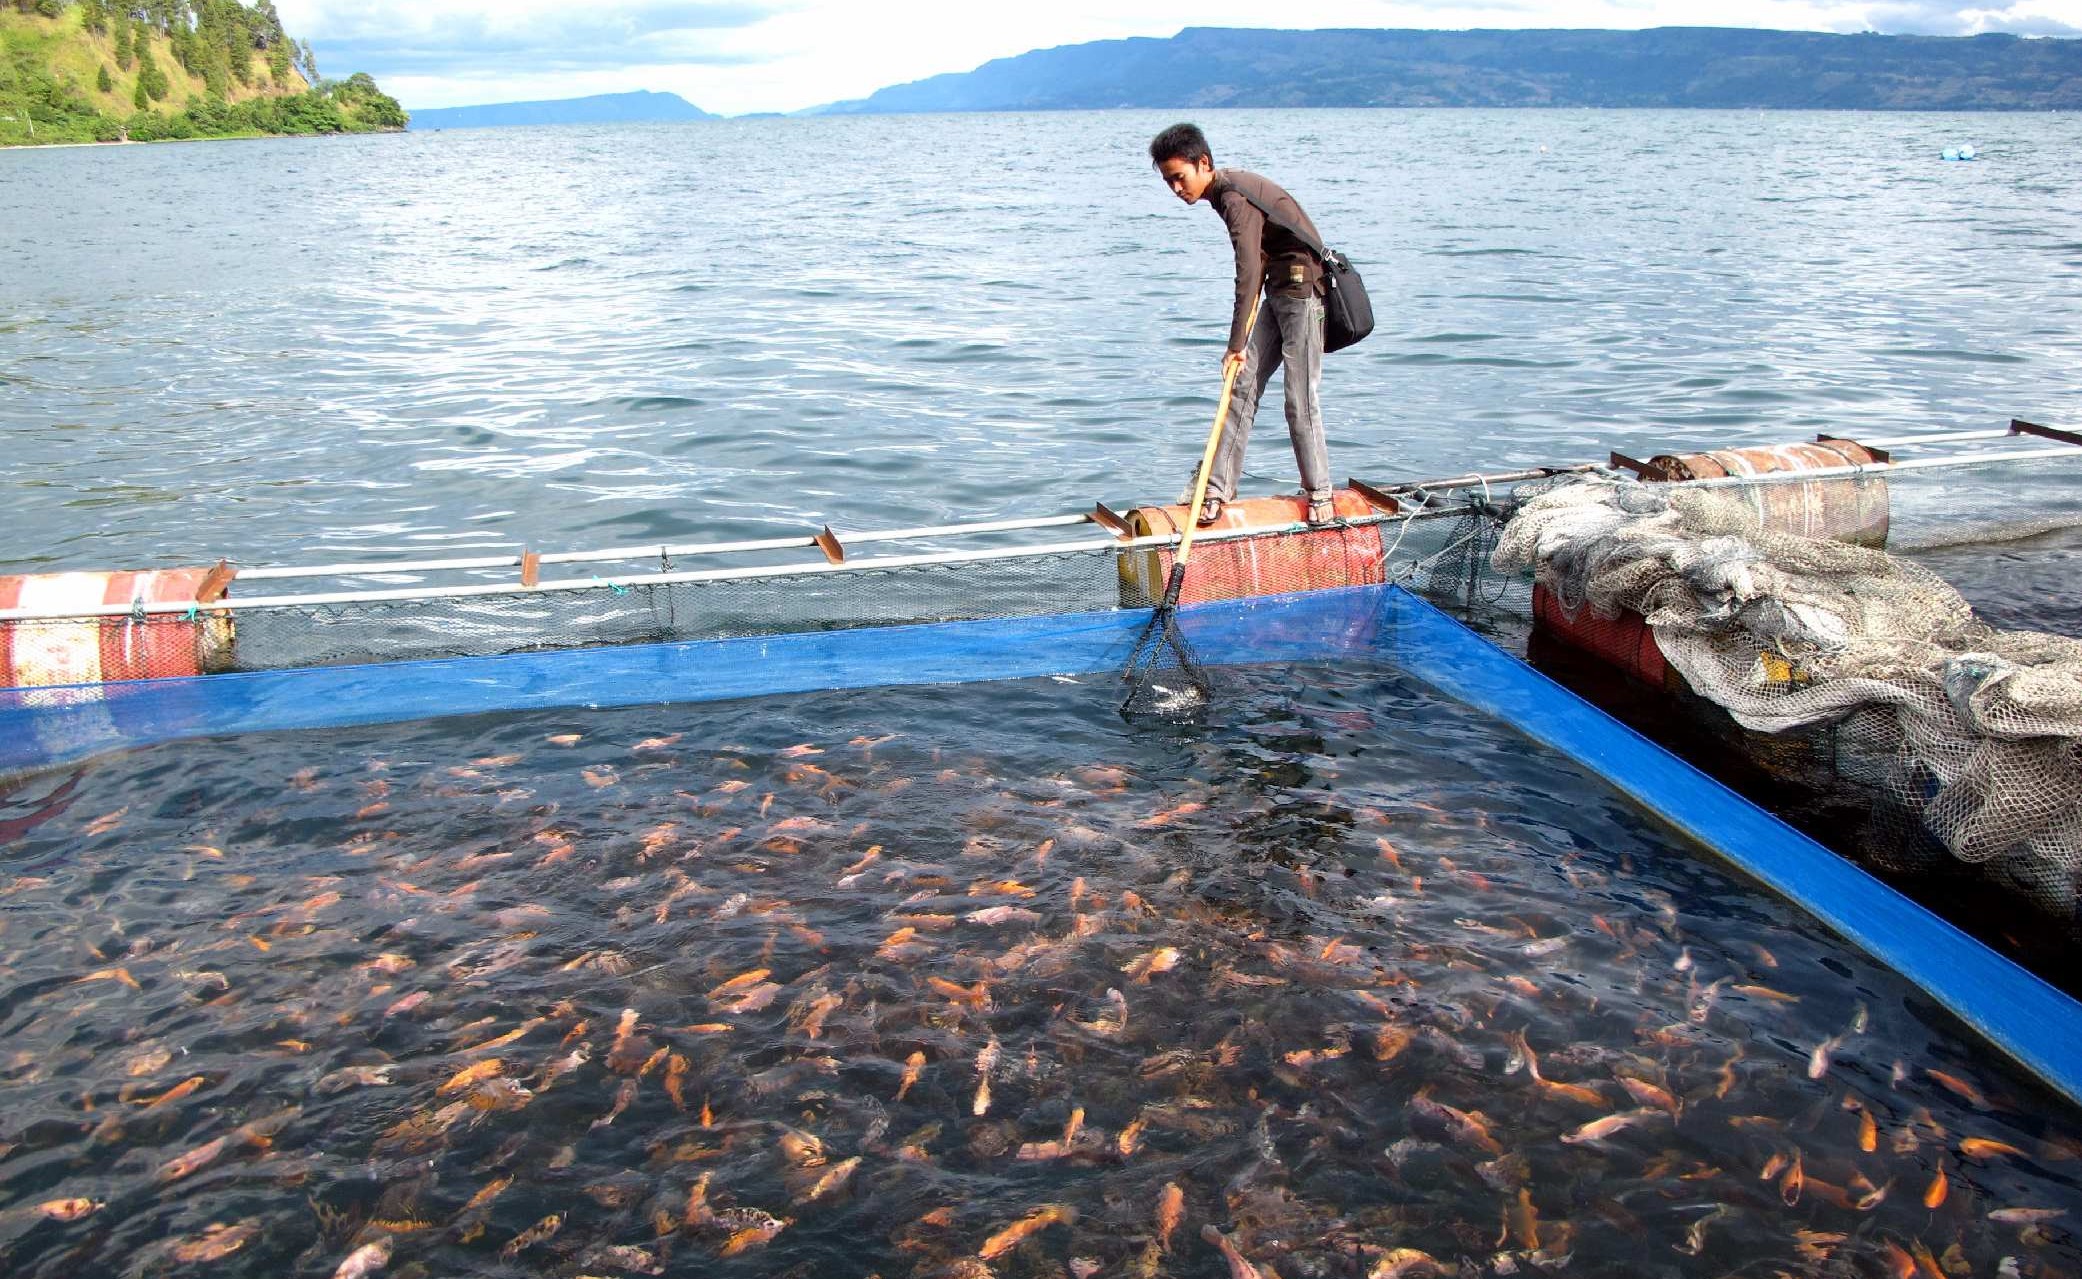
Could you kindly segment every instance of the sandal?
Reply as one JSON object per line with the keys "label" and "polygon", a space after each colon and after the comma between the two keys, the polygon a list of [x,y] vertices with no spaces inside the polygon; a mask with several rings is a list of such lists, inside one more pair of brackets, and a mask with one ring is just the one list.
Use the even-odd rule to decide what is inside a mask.
{"label": "sandal", "polygon": [[1203,528],[1212,526],[1220,520],[1225,505],[1222,499],[1209,493],[1204,499],[1196,519],[1197,526]]}
{"label": "sandal", "polygon": [[1338,518],[1333,500],[1329,499],[1311,500],[1308,506],[1306,516],[1306,523],[1313,528],[1321,528],[1330,526],[1338,522]]}

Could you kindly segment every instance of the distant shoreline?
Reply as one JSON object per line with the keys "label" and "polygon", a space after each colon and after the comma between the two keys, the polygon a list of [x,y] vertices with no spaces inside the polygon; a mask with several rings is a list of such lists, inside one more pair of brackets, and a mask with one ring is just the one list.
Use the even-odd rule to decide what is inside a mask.
{"label": "distant shoreline", "polygon": [[271,139],[367,136],[374,134],[403,134],[409,131],[402,129],[376,129],[347,134],[317,133],[291,134],[277,134],[262,132],[235,133],[203,137],[150,139],[120,139],[103,142],[97,141],[46,143],[0,143],[0,151],[18,151],[60,149],[94,149],[136,146],[149,146],[230,141],[247,141]]}

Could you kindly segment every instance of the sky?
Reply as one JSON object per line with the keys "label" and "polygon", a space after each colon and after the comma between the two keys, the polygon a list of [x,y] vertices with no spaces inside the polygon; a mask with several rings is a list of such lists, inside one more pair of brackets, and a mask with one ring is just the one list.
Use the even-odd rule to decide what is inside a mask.
{"label": "sky", "polygon": [[1674,25],[1711,25],[1822,31],[1958,35],[1999,33],[2082,36],[2082,0],[1990,0],[1984,5],[1944,0],[1561,0],[1092,0],[1049,0],[1036,4],[986,0],[276,0],[288,31],[313,45],[322,75],[368,71],[409,109],[569,97],[644,89],[676,93],[705,110],[727,115],[802,109],[1040,48],[1133,36],[1170,37],[1186,26],[1451,29],[1548,27],[1630,29]]}

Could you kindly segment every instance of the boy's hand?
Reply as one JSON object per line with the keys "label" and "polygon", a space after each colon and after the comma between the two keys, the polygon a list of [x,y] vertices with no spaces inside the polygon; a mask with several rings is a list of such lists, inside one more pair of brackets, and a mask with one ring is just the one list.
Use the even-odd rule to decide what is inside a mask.
{"label": "boy's hand", "polygon": [[1245,353],[1238,351],[1231,351],[1224,354],[1223,367],[1226,376],[1232,370],[1240,376],[1245,360]]}

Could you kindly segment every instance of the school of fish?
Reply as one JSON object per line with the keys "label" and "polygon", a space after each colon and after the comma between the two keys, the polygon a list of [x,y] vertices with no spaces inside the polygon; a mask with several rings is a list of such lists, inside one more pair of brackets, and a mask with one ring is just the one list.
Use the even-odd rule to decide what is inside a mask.
{"label": "school of fish", "polygon": [[1517,785],[1439,763],[1487,728],[1471,717],[1366,753],[1385,730],[1366,713],[1288,705],[1270,688],[1252,727],[1193,741],[1112,731],[1101,761],[1036,763],[1031,742],[980,747],[899,694],[802,699],[790,716],[706,708],[506,717],[398,743],[351,734],[171,747],[13,785],[6,809],[58,810],[0,852],[0,1273],[12,1275],[770,1275],[1211,1277],[1691,1275],[2082,1278],[2082,1117],[1935,1019],[1897,978],[1538,760]]}

